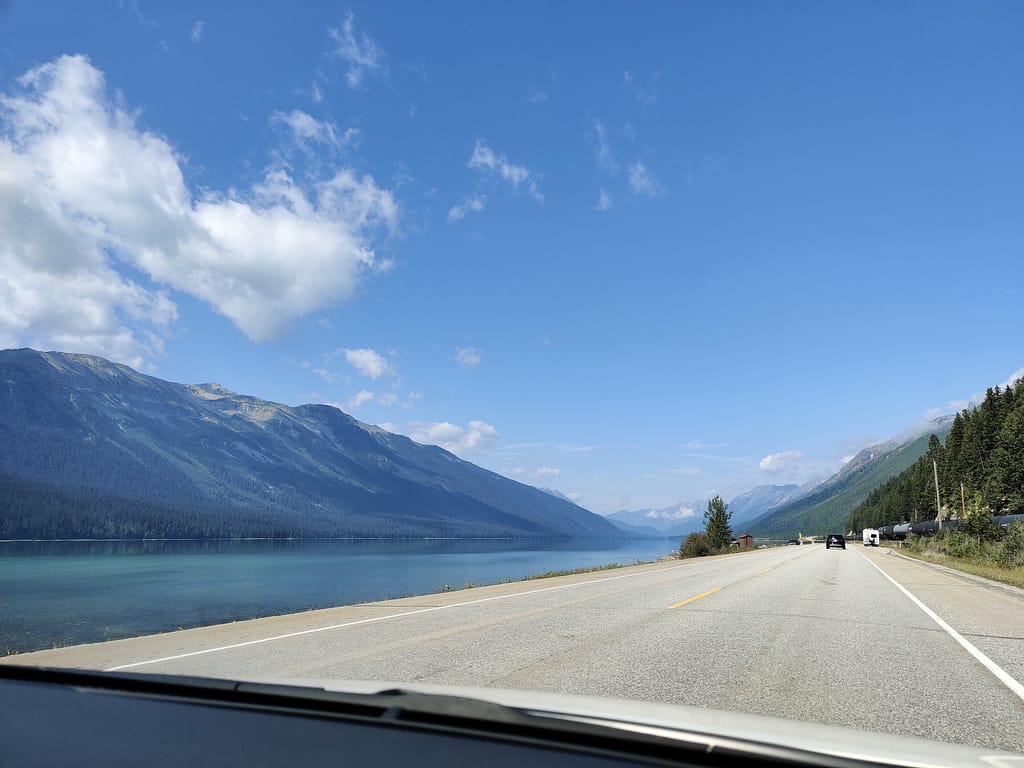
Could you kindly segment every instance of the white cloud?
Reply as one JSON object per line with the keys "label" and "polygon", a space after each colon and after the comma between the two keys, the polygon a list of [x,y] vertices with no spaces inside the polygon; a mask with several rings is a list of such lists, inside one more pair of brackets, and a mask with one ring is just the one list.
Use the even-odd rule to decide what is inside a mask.
{"label": "white cloud", "polygon": [[531,172],[525,167],[511,163],[505,156],[495,153],[482,139],[478,139],[468,162],[468,168],[482,171],[496,176],[512,185],[514,189],[518,190],[522,184],[530,195],[540,202],[544,200],[543,194],[539,192],[535,181]]}
{"label": "white cloud", "polygon": [[392,392],[375,393],[367,390],[361,390],[351,397],[347,403],[345,410],[352,412],[356,411],[364,404],[370,402],[375,402],[382,406],[389,407],[397,404],[399,400],[399,396]]}
{"label": "white cloud", "polygon": [[1016,382],[1024,378],[1024,367],[1018,369],[1014,372],[1000,385],[1001,389],[1005,389],[1016,384]]}
{"label": "white cloud", "polygon": [[403,408],[407,410],[411,409],[416,403],[424,397],[424,392],[412,391],[407,396],[406,401],[402,405]]}
{"label": "white cloud", "polygon": [[685,520],[699,515],[698,510],[681,503],[674,508],[660,509],[652,509],[645,513],[644,517],[654,520],[658,519],[665,520]]}
{"label": "white cloud", "polygon": [[347,406],[349,411],[353,412],[357,410],[366,402],[373,400],[375,396],[373,392],[362,390],[355,394],[348,402]]}
{"label": "white cloud", "polygon": [[763,458],[759,464],[761,470],[774,474],[780,472],[789,467],[802,458],[802,452],[798,450],[790,450],[769,455]]}
{"label": "white cloud", "polygon": [[[944,405],[931,408],[926,410],[922,418],[922,423],[916,428],[927,427],[929,422],[943,416],[952,415],[970,407],[979,405],[985,400],[986,392],[975,392],[969,400],[959,399],[950,400]],[[1008,378],[999,385],[1003,390],[1011,386],[1024,377],[1024,366],[1010,374]]]}
{"label": "white cloud", "polygon": [[518,467],[511,468],[501,468],[501,474],[511,477],[517,477],[522,476],[525,472],[524,468]]}
{"label": "white cloud", "polygon": [[479,364],[482,359],[482,354],[480,350],[472,347],[457,347],[455,353],[455,359],[462,367],[473,367]]}
{"label": "white cloud", "polygon": [[607,192],[602,188],[599,193],[598,204],[595,206],[597,211],[607,211],[612,205],[611,199]]}
{"label": "white cloud", "polygon": [[197,20],[192,27],[190,33],[190,37],[193,43],[197,43],[201,41],[204,32],[205,22],[201,20]]}
{"label": "white cloud", "polygon": [[531,85],[528,90],[527,101],[532,104],[538,104],[548,102],[548,93],[538,89]]}
{"label": "white cloud", "polygon": [[675,519],[687,519],[695,517],[701,514],[695,509],[681,504],[675,511]]}
{"label": "white cloud", "polygon": [[283,124],[290,129],[295,140],[299,145],[305,147],[314,143],[325,144],[337,147],[342,147],[352,144],[358,137],[359,133],[358,129],[349,128],[339,136],[337,128],[332,122],[318,120],[302,110],[293,110],[287,113],[278,111],[272,114],[271,119],[272,123]]}
{"label": "white cloud", "polygon": [[539,476],[550,477],[559,477],[561,473],[561,468],[545,466],[541,466],[536,470],[535,474]]}
{"label": "white cloud", "polygon": [[[33,69],[19,80],[22,93],[0,96],[0,218],[4,235],[0,244],[0,336],[7,345],[23,341],[104,354],[132,363],[156,351],[177,311],[161,284],[204,300],[257,343],[282,334],[298,316],[351,297],[361,276],[377,266],[368,238],[379,225],[395,229],[399,211],[390,193],[346,168],[303,189],[282,167],[270,167],[262,181],[248,190],[208,191],[197,197],[186,187],[180,155],[164,138],[137,128],[136,117],[107,96],[103,75],[83,56],[66,56]],[[126,263],[148,276],[156,290],[118,272],[119,263]]]}
{"label": "white cloud", "polygon": [[657,196],[661,191],[659,186],[655,182],[644,164],[638,161],[631,165],[628,172],[628,178],[630,186],[634,194],[652,197]]}
{"label": "white cloud", "polygon": [[485,451],[493,447],[501,438],[495,427],[483,421],[473,420],[464,428],[449,422],[410,422],[410,437],[420,443],[437,445],[451,452],[461,456]]}
{"label": "white cloud", "polygon": [[393,375],[394,371],[391,365],[384,356],[372,349],[364,348],[362,349],[340,349],[331,355],[332,357],[338,354],[342,354],[348,363],[361,374],[375,381],[385,375]]}
{"label": "white cloud", "polygon": [[138,0],[122,0],[117,4],[121,10],[126,10],[135,16],[136,20],[141,27],[145,27],[158,28],[156,21],[144,15],[138,6]]}
{"label": "white cloud", "polygon": [[925,411],[924,416],[924,421],[929,422],[940,417],[957,413],[980,401],[968,400],[951,400],[945,405],[932,408]]}
{"label": "white cloud", "polygon": [[486,197],[482,195],[473,195],[462,203],[451,208],[448,213],[448,219],[451,224],[464,218],[469,211],[477,212],[482,211],[486,204]]}
{"label": "white cloud", "polygon": [[[311,372],[318,376],[325,381],[332,383],[344,383],[349,381],[348,377],[335,374],[322,368],[310,368]],[[308,367],[306,364],[304,367]]]}
{"label": "white cloud", "polygon": [[333,53],[347,62],[346,82],[350,88],[355,89],[362,87],[365,76],[369,73],[383,72],[385,59],[384,53],[377,43],[364,33],[357,37],[354,27],[354,14],[349,10],[341,29],[329,29],[329,36],[338,44]]}

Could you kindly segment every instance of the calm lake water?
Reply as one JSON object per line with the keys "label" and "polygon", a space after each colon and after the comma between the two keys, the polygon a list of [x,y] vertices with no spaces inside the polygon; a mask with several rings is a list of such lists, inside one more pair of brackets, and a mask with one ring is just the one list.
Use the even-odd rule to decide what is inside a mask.
{"label": "calm lake water", "polygon": [[122,638],[198,626],[416,594],[425,594],[466,585],[495,583],[551,571],[656,560],[679,545],[672,540],[515,542],[484,540],[370,541],[305,540],[258,541],[37,542],[0,542],[0,654]]}

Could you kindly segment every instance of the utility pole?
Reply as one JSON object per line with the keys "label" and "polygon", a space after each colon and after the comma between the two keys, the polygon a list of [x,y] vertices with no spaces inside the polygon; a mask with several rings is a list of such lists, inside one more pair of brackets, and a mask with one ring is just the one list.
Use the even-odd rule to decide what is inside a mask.
{"label": "utility pole", "polygon": [[935,482],[937,509],[937,513],[938,530],[942,530],[941,502],[939,492],[939,486],[937,472],[937,461],[933,460],[933,469]]}

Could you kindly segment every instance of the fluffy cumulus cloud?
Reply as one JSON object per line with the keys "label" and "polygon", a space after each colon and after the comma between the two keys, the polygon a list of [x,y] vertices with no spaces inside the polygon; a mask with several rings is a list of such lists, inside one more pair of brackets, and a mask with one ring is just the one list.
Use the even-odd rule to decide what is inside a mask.
{"label": "fluffy cumulus cloud", "polygon": [[364,33],[359,35],[355,32],[354,14],[350,11],[346,16],[341,29],[330,29],[329,34],[335,45],[332,53],[344,60],[348,66],[346,81],[349,87],[353,89],[361,88],[367,75],[379,73],[384,70],[385,56],[383,51],[376,42]]}
{"label": "fluffy cumulus cloud", "polygon": [[[19,93],[0,95],[0,299],[0,344],[36,343],[104,354],[133,364],[156,351],[177,311],[167,289],[176,289],[200,299],[228,318],[253,341],[263,341],[282,334],[294,320],[316,309],[351,297],[362,274],[380,268],[370,242],[376,231],[396,229],[399,212],[391,193],[345,167],[319,180],[300,185],[281,167],[271,167],[251,189],[193,194],[185,184],[180,156],[164,138],[137,128],[135,116],[108,97],[103,75],[83,56],[65,56],[31,70],[20,79]],[[149,278],[147,285],[120,270],[125,264]]]}
{"label": "fluffy cumulus cloud", "polygon": [[559,477],[561,473],[560,468],[547,466],[542,466],[537,469],[535,474],[542,477]]}
{"label": "fluffy cumulus cloud", "polygon": [[671,507],[663,509],[653,509],[646,512],[644,516],[649,519],[656,520],[666,520],[677,521],[689,519],[698,516],[698,511],[692,507],[681,503],[675,507]]}
{"label": "fluffy cumulus cloud", "polygon": [[599,192],[598,203],[597,201],[596,210],[601,211],[605,211],[612,207],[612,202],[610,196],[603,187]]}
{"label": "fluffy cumulus cloud", "polygon": [[768,455],[763,458],[759,464],[761,470],[772,474],[776,474],[790,467],[802,459],[802,452],[798,450],[791,450]]}
{"label": "fluffy cumulus cloud", "polygon": [[362,375],[374,380],[386,375],[394,375],[394,370],[387,358],[372,349],[363,348],[359,349],[339,349],[331,356],[340,354],[344,356],[345,360]]}
{"label": "fluffy cumulus cloud", "polygon": [[482,354],[479,349],[471,347],[457,347],[455,351],[455,359],[458,364],[464,367],[474,367],[480,363],[482,359]]}
{"label": "fluffy cumulus cloud", "polygon": [[495,427],[483,421],[473,420],[464,428],[449,422],[410,422],[410,437],[418,443],[437,445],[453,453],[462,456],[483,452],[495,446],[500,439],[500,435]]}

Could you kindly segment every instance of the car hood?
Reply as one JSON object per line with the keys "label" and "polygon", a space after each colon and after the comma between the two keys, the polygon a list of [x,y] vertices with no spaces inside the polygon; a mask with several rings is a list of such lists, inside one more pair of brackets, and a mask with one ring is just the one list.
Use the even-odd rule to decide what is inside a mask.
{"label": "car hood", "polygon": [[288,679],[261,682],[308,687],[343,693],[370,694],[395,691],[471,699],[524,711],[532,715],[599,725],[615,729],[704,745],[709,751],[737,743],[776,747],[825,756],[897,766],[974,766],[988,768],[1024,768],[1024,756],[997,750],[951,744],[915,738],[694,707],[575,695],[503,689],[369,681]]}

